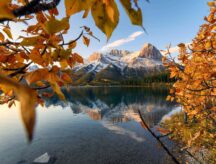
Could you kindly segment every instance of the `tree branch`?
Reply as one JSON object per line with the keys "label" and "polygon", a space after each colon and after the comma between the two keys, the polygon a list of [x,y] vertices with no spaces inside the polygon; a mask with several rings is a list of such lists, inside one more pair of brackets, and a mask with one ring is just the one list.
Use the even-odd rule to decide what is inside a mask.
{"label": "tree branch", "polygon": [[82,31],[79,36],[75,39],[67,43],[63,43],[58,46],[60,46],[69,45],[77,41],[82,37],[83,33],[83,31]]}
{"label": "tree branch", "polygon": [[[49,10],[55,8],[59,4],[60,0],[53,0],[53,1],[49,3],[45,3],[41,1],[43,0],[32,0],[32,1],[26,4],[26,5],[14,10],[13,9],[13,13],[15,17],[19,17],[31,14],[41,12],[39,11],[44,11]],[[11,21],[11,19],[3,18],[1,20],[0,18],[0,23],[6,21]]]}
{"label": "tree branch", "polygon": [[14,72],[7,76],[9,77],[13,77],[17,75],[18,74],[22,73],[27,67],[33,63],[34,62],[31,62],[22,67],[18,69]]}
{"label": "tree branch", "polygon": [[38,87],[30,88],[36,90],[41,90],[46,89],[52,86],[49,84],[43,87]]}
{"label": "tree branch", "polygon": [[180,164],[180,163],[176,158],[168,149],[160,139],[161,138],[155,135],[155,134],[149,127],[144,120],[141,114],[140,110],[138,110],[139,115],[141,120],[146,128],[151,134],[160,144],[167,153],[173,160],[176,164]]}

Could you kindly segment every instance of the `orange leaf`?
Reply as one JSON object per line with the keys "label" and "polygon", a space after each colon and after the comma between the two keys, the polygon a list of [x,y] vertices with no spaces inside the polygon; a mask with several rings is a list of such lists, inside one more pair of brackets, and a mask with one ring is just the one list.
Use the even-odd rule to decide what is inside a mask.
{"label": "orange leaf", "polygon": [[73,82],[72,81],[71,77],[66,73],[63,73],[61,77],[62,79],[63,80],[69,83]]}
{"label": "orange leaf", "polygon": [[90,39],[84,36],[83,37],[83,42],[88,48],[90,41]]}
{"label": "orange leaf", "polygon": [[5,27],[4,29],[3,27],[3,30],[7,35],[10,39],[13,39],[12,34],[9,27]]}
{"label": "orange leaf", "polygon": [[1,32],[0,35],[0,41],[4,41],[4,36]]}
{"label": "orange leaf", "polygon": [[20,84],[13,80],[4,76],[0,75],[0,82],[1,88],[5,88],[7,90],[14,90],[20,102],[21,106],[21,116],[25,127],[27,132],[27,134],[29,141],[31,141],[33,136],[33,132],[35,123],[35,116],[36,118],[35,110],[36,100],[36,95],[34,91],[33,91],[29,88],[25,86]]}
{"label": "orange leaf", "polygon": [[84,62],[82,57],[78,54],[77,53],[73,53],[72,56],[74,61],[79,63],[83,63]]}
{"label": "orange leaf", "polygon": [[38,81],[45,80],[47,77],[49,73],[47,69],[39,69],[37,70],[26,74],[25,78],[27,81],[29,85]]}

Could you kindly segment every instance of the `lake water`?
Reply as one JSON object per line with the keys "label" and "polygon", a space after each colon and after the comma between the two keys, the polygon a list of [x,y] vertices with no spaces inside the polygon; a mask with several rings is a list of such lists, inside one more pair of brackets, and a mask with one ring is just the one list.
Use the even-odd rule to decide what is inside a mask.
{"label": "lake water", "polygon": [[103,164],[119,164],[117,163],[140,164],[147,163],[151,164],[174,163],[171,159],[151,135],[144,127],[140,118],[138,111],[140,110],[144,119],[148,125],[152,128],[159,123],[163,116],[176,108],[175,104],[170,103],[165,100],[169,91],[162,89],[138,88],[123,88],[113,87],[111,88],[95,87],[93,88],[84,88],[70,89],[70,92],[66,92],[67,103],[61,101],[55,96],[50,99],[47,99],[44,107],[37,107],[37,121],[34,138],[31,144],[27,143],[24,130],[19,115],[19,110],[15,107],[8,109],[6,105],[0,106],[0,164],[27,164],[31,163],[38,157],[47,152],[52,158],[50,163],[61,164],[94,164],[98,163]]}

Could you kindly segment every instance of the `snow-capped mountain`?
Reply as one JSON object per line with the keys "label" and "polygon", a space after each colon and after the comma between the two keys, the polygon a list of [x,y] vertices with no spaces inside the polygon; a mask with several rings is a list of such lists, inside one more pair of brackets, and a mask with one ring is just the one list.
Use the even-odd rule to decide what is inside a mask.
{"label": "snow-capped mountain", "polygon": [[112,50],[108,52],[103,53],[99,52],[94,53],[88,58],[84,64],[76,66],[73,71],[73,76],[75,83],[80,84],[93,84],[108,83],[117,84],[129,80],[134,80],[135,79],[140,81],[150,76],[154,76],[163,73],[165,70],[161,60],[162,59],[162,55],[159,50],[150,43],[146,43],[140,51],[134,52],[127,51],[123,50]]}

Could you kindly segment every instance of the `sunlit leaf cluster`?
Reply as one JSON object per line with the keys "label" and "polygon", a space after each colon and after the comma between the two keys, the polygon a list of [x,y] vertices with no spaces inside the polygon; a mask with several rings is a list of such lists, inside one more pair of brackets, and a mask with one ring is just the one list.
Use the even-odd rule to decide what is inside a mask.
{"label": "sunlit leaf cluster", "polygon": [[[216,2],[214,1],[209,3],[210,9],[210,13],[208,17],[205,17],[205,23],[201,26],[199,31],[197,35],[193,40],[192,44],[188,47],[184,44],[179,44],[179,49],[178,62],[169,54],[169,50],[167,56],[163,60],[166,67],[170,70],[171,74],[171,78],[175,78],[176,82],[174,83],[173,87],[170,91],[170,96],[167,97],[167,100],[176,101],[182,105],[184,111],[191,120],[200,122],[200,132],[201,134],[209,132],[212,134],[212,137],[216,137],[216,72]],[[192,142],[196,142],[195,138]]]}
{"label": "sunlit leaf cluster", "polygon": [[[0,79],[1,103],[8,103],[9,107],[15,103],[15,100],[20,100],[22,109],[21,112],[23,120],[27,130],[29,139],[32,138],[35,116],[34,108],[37,103],[43,105],[42,95],[51,96],[45,92],[41,91],[47,88],[52,88],[53,92],[56,93],[63,101],[65,98],[61,90],[61,86],[67,86],[72,83],[72,79],[70,75],[70,70],[78,63],[83,63],[83,59],[79,54],[74,51],[78,43],[89,46],[91,38],[98,40],[98,38],[94,36],[90,28],[85,25],[81,27],[80,35],[70,37],[71,39],[66,41],[65,37],[70,29],[70,17],[79,12],[83,12],[83,19],[91,15],[96,26],[106,35],[107,39],[110,38],[119,21],[119,11],[118,6],[115,0],[62,0],[65,6],[65,10],[60,15],[57,6],[61,0],[54,0],[50,1],[42,0],[1,0],[0,3],[0,72]],[[142,26],[142,13],[137,0],[125,0],[120,2],[129,16],[132,24]],[[12,31],[11,22],[16,25],[21,24],[25,24],[25,27],[17,40],[14,40],[14,35]],[[28,68],[33,65],[37,65],[38,69],[29,72]],[[65,17],[61,17],[61,15],[65,15]],[[29,99],[31,95],[33,98]],[[82,43],[79,42],[80,39]]]}

